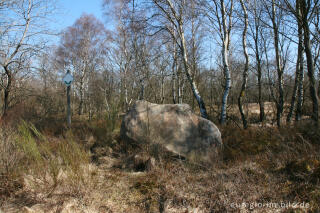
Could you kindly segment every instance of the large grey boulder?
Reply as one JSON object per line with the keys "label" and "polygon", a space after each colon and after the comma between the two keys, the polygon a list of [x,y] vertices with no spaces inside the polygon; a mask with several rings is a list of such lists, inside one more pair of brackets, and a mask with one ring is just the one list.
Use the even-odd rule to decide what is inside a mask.
{"label": "large grey boulder", "polygon": [[139,143],[156,143],[161,144],[168,150],[182,156],[189,158],[195,158],[201,160],[208,160],[208,157],[222,145],[221,134],[219,130],[212,122],[193,113],[189,105],[185,104],[155,104],[145,101],[136,101],[127,114],[124,116],[121,127],[121,136],[125,141]]}

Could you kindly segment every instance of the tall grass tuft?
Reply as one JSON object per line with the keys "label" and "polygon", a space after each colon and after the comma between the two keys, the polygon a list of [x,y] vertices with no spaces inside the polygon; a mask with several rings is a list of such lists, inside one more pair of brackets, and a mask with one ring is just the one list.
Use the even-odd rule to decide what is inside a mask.
{"label": "tall grass tuft", "polygon": [[5,199],[9,197],[22,187],[22,183],[19,171],[19,167],[23,153],[20,152],[15,142],[14,138],[16,131],[9,127],[0,127],[0,207],[5,200]]}
{"label": "tall grass tuft", "polygon": [[19,164],[21,172],[30,176],[29,183],[31,183],[35,186],[42,189],[42,191],[47,193],[47,197],[51,195],[59,185],[66,184],[68,187],[70,193],[75,193],[79,194],[80,192],[79,186],[84,186],[86,179],[84,168],[89,165],[90,159],[89,153],[84,149],[83,145],[76,143],[75,138],[71,131],[67,132],[64,138],[48,138],[36,129],[34,125],[23,121],[19,126],[17,134],[15,138],[15,142],[19,150],[23,155],[22,159]]}

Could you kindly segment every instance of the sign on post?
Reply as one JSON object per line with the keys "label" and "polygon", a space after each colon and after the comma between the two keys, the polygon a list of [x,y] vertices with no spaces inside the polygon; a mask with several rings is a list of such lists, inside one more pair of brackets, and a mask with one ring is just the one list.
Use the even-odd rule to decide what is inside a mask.
{"label": "sign on post", "polygon": [[66,74],[63,78],[63,82],[66,84],[67,88],[67,123],[70,128],[71,125],[71,101],[70,94],[71,84],[73,80],[73,76],[71,74],[69,70],[68,70]]}
{"label": "sign on post", "polygon": [[63,77],[63,82],[67,85],[65,86],[70,86],[73,80],[73,76],[71,75],[69,70],[68,70],[66,75]]}

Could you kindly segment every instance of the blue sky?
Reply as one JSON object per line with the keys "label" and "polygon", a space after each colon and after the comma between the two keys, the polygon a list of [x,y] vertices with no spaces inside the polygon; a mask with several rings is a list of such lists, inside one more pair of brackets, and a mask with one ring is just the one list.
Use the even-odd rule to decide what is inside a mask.
{"label": "blue sky", "polygon": [[[105,18],[103,17],[102,4],[103,0],[57,0],[58,4],[58,14],[56,14],[55,19],[55,23],[53,23],[53,28],[59,32],[66,28],[67,27],[73,25],[74,23],[83,13],[92,14],[97,18],[103,23],[105,24]],[[58,37],[57,40],[59,39]]]}
{"label": "blue sky", "polygon": [[73,24],[83,13],[93,14],[99,19],[103,22],[102,7],[102,1],[104,0],[59,0],[59,5],[61,8],[63,14],[60,18],[60,21],[63,21],[62,28],[62,29]]}

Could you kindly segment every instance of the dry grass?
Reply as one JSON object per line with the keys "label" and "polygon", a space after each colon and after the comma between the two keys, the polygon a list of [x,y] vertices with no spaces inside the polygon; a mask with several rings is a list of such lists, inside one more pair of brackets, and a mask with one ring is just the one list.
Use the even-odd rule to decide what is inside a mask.
{"label": "dry grass", "polygon": [[[3,165],[7,164],[11,174],[19,174],[10,179],[11,187],[6,193],[1,192],[3,197],[0,209],[6,212],[20,212],[28,208],[37,212],[188,212],[291,212],[295,209],[275,207],[257,206],[263,204],[287,204],[291,202],[308,203],[309,209],[300,208],[300,212],[319,211],[320,189],[320,142],[320,130],[307,123],[303,123],[295,126],[287,126],[280,129],[269,127],[250,127],[247,131],[231,125],[221,128],[224,144],[220,159],[211,164],[202,165],[192,162],[175,158],[165,151],[158,145],[142,147],[129,145],[119,139],[119,121],[112,128],[103,121],[89,122],[75,122],[72,130],[63,130],[60,137],[55,136],[49,128],[44,128],[46,135],[39,132],[35,127],[24,125],[4,137],[10,142],[7,149],[16,154],[1,160]],[[136,172],[125,167],[135,154],[146,155],[155,158],[156,164],[151,171]],[[22,168],[20,174],[13,168]],[[20,142],[14,139],[21,138]],[[91,164],[89,157],[91,151]]]}
{"label": "dry grass", "polygon": [[[90,157],[87,151],[79,144],[74,142],[74,137],[71,132],[66,132],[65,138],[49,138],[41,133],[30,123],[22,122],[14,131],[4,127],[0,130],[7,133],[1,135],[2,143],[1,151],[2,155],[0,168],[4,168],[0,173],[2,177],[0,181],[0,191],[1,195],[0,204],[5,205],[13,200],[23,198],[23,194],[27,193],[29,198],[35,202],[41,201],[44,197],[49,197],[56,193],[63,188],[65,192],[73,196],[81,196],[85,193],[86,185],[89,180],[86,174],[86,170],[89,163]],[[23,204],[23,200],[19,201]]]}

